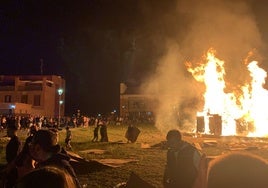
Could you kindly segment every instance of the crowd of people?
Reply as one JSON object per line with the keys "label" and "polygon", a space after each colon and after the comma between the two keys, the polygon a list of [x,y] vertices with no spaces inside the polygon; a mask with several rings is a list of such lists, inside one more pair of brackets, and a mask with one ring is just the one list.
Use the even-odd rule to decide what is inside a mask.
{"label": "crowd of people", "polygon": [[[210,161],[205,154],[194,146],[182,139],[182,134],[178,129],[168,131],[166,136],[167,154],[165,169],[163,173],[163,187],[166,188],[230,188],[247,188],[251,187],[262,188],[268,187],[268,164],[266,160],[258,156],[249,153],[233,152],[219,156]],[[29,134],[25,141],[21,142],[17,134],[18,128],[16,118],[9,118],[6,123],[7,136],[11,138],[6,146],[6,159],[7,163],[5,169],[1,172],[2,180],[2,187],[7,188],[25,188],[38,187],[43,188],[47,187],[54,188],[78,188],[82,187],[76,174],[70,163],[70,158],[65,149],[72,149],[71,145],[72,133],[69,126],[66,126],[65,148],[61,147],[58,142],[58,129],[53,128],[39,128],[37,123],[29,127]],[[97,118],[94,122],[95,124],[93,142],[108,142],[107,129],[107,120],[104,118]],[[131,136],[134,132],[137,136],[140,132],[137,127],[130,124],[125,135],[129,142],[135,142],[135,136]],[[100,132],[101,138],[98,137]]]}
{"label": "crowd of people", "polygon": [[74,115],[71,117],[61,117],[60,119],[57,117],[36,116],[28,115],[12,115],[7,114],[9,115],[0,115],[0,126],[2,130],[6,129],[8,124],[9,124],[10,119],[15,119],[15,122],[18,127],[18,129],[29,129],[32,125],[36,125],[40,128],[44,127],[47,128],[59,128],[68,126],[71,127],[80,127],[93,125],[95,121],[96,117],[78,116]]}
{"label": "crowd of people", "polygon": [[[48,127],[46,123],[46,118],[35,117],[35,118],[29,116],[25,117],[17,116],[1,116],[1,125],[4,130],[6,130],[7,135],[10,139],[6,146],[6,159],[7,163],[5,167],[1,172],[1,187],[7,188],[22,187],[43,187],[58,188],[81,187],[80,183],[74,170],[70,163],[70,158],[65,150],[72,150],[71,142],[72,136],[70,126],[75,127],[75,125],[65,124],[66,133],[65,142],[65,147],[61,147],[58,143],[58,132],[62,127],[52,125],[56,125],[57,120]],[[97,130],[95,134],[96,137],[94,141],[108,142],[107,126],[108,120],[103,117],[94,118],[94,124],[91,126],[96,126]],[[30,130],[25,141],[21,141],[18,136],[18,129],[25,129]],[[83,122],[78,126],[85,126]],[[52,182],[57,181],[57,184]]]}
{"label": "crowd of people", "polygon": [[13,120],[9,120],[7,127],[7,136],[11,138],[6,147],[6,159],[7,163],[6,167],[2,173],[2,184],[4,188],[23,187],[36,187],[65,188],[69,187],[78,188],[82,187],[73,168],[70,163],[70,158],[65,150],[58,143],[58,129],[40,129],[35,125],[30,126],[30,132],[23,145],[17,134],[18,129],[15,118]]}

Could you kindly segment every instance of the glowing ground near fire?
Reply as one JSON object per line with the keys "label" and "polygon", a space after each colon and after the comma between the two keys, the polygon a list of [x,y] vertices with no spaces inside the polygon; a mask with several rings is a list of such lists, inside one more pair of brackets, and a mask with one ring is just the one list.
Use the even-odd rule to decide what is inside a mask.
{"label": "glowing ground near fire", "polygon": [[[205,91],[203,95],[204,99],[204,106],[202,111],[197,113],[197,131],[207,134],[217,134],[225,136],[230,135],[238,135],[260,137],[268,137],[268,113],[263,108],[268,105],[268,91],[263,87],[267,76],[267,72],[258,66],[258,62],[254,61],[248,62],[249,57],[243,62],[247,68],[250,78],[250,82],[245,82],[244,85],[238,86],[234,86],[235,90],[226,92],[226,85],[225,78],[227,77],[224,66],[225,62],[216,57],[216,51],[213,49],[209,49],[203,60],[194,67],[192,62],[186,62],[187,69],[193,76],[195,80],[205,85]],[[237,74],[241,74],[238,71]]]}

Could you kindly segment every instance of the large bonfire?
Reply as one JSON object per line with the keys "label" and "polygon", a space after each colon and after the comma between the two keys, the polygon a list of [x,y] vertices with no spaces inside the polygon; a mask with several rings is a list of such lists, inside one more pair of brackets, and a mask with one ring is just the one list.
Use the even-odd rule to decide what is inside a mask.
{"label": "large bonfire", "polygon": [[203,95],[204,99],[204,106],[202,112],[198,112],[197,117],[203,117],[204,125],[203,133],[208,134],[212,134],[210,123],[212,119],[211,117],[219,117],[221,126],[221,135],[225,136],[242,134],[246,136],[264,137],[268,137],[268,114],[265,109],[268,105],[268,91],[264,87],[265,81],[267,74],[265,70],[259,67],[257,61],[245,62],[251,78],[250,83],[246,83],[240,87],[240,93],[234,92],[225,92],[226,85],[225,80],[226,74],[223,61],[219,59],[214,55],[216,54],[214,49],[209,49],[203,61],[194,67],[192,63],[188,62],[186,63],[187,69],[197,81],[205,84],[206,89]]}

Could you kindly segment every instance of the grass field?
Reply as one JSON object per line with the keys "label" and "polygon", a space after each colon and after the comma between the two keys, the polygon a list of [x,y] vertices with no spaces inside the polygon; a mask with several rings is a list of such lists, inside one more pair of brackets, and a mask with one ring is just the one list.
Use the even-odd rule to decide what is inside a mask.
{"label": "grass field", "polygon": [[79,153],[83,157],[87,159],[101,159],[105,158],[110,159],[133,159],[137,162],[131,162],[116,168],[109,168],[99,171],[81,176],[81,182],[88,187],[112,187],[121,182],[126,182],[128,179],[131,172],[135,172],[146,181],[157,187],[162,187],[162,175],[164,168],[166,153],[166,151],[158,148],[152,149],[144,149],[140,147],[145,144],[152,145],[157,144],[164,140],[165,136],[158,132],[155,127],[148,125],[138,126],[141,132],[136,143],[120,144],[128,142],[124,137],[127,127],[125,126],[112,126],[108,127],[108,131],[109,143],[92,143],[91,141],[93,134],[93,128],[80,128],[73,131],[74,137],[72,143],[75,151],[82,151],[88,149],[103,149],[107,152],[101,155]]}
{"label": "grass field", "polygon": [[[93,165],[82,164],[82,168],[84,169],[82,173],[78,173],[78,176],[83,186],[91,188],[111,188],[119,183],[127,181],[131,173],[134,172],[144,180],[156,187],[161,188],[164,168],[166,160],[166,150],[162,147],[144,147],[147,146],[161,146],[161,144],[165,139],[165,133],[161,133],[153,125],[141,125],[137,126],[141,131],[136,143],[126,143],[127,141],[124,136],[128,126],[119,125],[121,126],[108,126],[108,132],[109,142],[105,143],[98,142],[96,143],[91,142],[93,135],[93,127],[77,128],[71,129],[73,138],[71,143],[73,147],[73,151],[83,158],[88,160],[119,159],[133,160],[135,161],[126,163],[118,167],[97,168]],[[184,134],[183,138],[192,143],[197,143],[208,156],[215,156],[235,150],[246,150],[264,157],[268,159],[267,139],[228,137],[198,137],[187,134]],[[1,139],[0,146],[0,154],[1,158],[0,163],[5,164],[5,146],[8,140],[6,139]],[[64,147],[65,130],[59,131],[60,144]],[[102,154],[97,154],[83,151],[91,149],[100,149],[106,151]],[[217,141],[217,146],[215,147],[204,144],[204,140]],[[23,141],[26,136],[26,131],[20,131],[19,136]],[[74,169],[79,172],[78,168]]]}

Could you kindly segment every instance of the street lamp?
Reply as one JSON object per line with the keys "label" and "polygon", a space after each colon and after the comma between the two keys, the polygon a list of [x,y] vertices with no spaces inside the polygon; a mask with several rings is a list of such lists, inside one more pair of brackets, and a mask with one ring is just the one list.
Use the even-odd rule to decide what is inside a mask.
{"label": "street lamp", "polygon": [[61,110],[61,105],[63,104],[63,100],[61,100],[61,97],[63,93],[63,89],[59,88],[58,90],[59,100],[59,108],[58,121],[58,126],[60,126]]}

